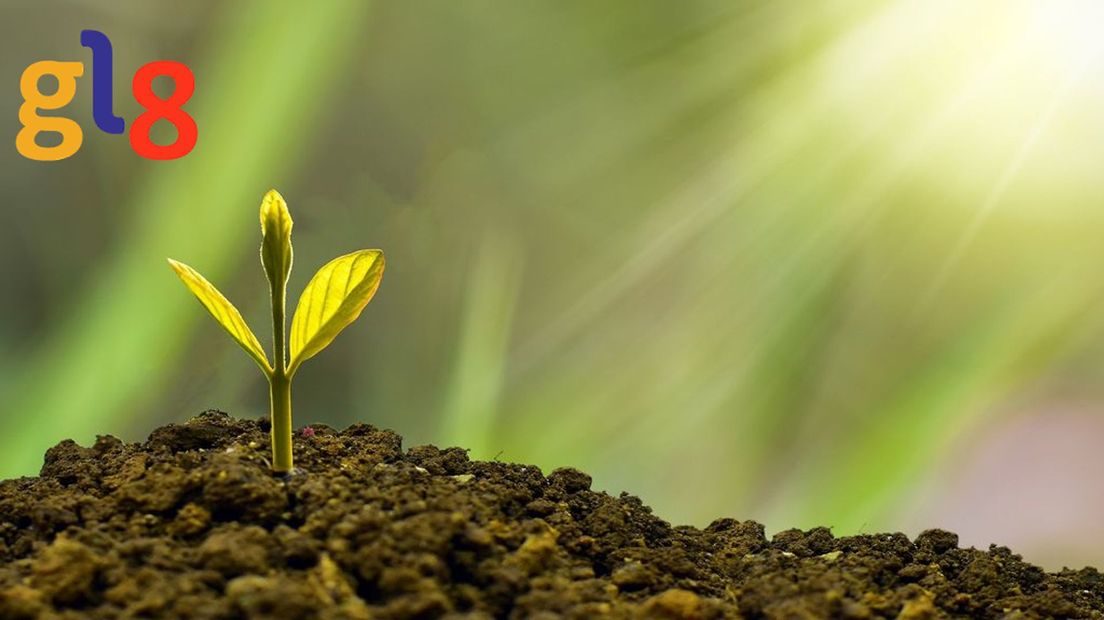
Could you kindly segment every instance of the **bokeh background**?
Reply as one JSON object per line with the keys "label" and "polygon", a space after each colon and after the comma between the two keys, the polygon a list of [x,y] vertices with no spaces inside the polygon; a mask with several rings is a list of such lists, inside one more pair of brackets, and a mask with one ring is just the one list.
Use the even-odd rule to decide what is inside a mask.
{"label": "bokeh background", "polygon": [[[102,433],[139,441],[155,426],[216,407],[244,417],[265,415],[268,397],[260,373],[192,299],[164,264],[167,255],[186,261],[220,285],[265,340],[266,291],[257,256],[259,199],[272,186],[287,196],[296,219],[292,300],[316,268],[332,256],[364,246],[385,248],[389,267],[379,294],[358,322],[298,374],[296,420],[342,426],[361,420],[396,429],[412,444],[464,445],[478,458],[584,468],[602,490],[639,494],[670,522],[704,525],[717,516],[762,520],[770,531],[827,524],[838,534],[945,527],[971,545],[1005,544],[1046,568],[1104,564],[1104,37],[1104,9],[1086,1],[824,0],[819,2],[511,1],[490,2],[6,0],[0,8],[1,111],[8,145],[0,153],[0,476],[33,475],[46,448],[68,436],[86,444]],[[139,112],[128,87],[135,69],[153,59],[183,60],[197,75],[197,93],[188,107],[201,130],[197,149],[177,162],[151,162],[134,155],[126,140],[94,129],[88,74],[65,114],[83,124],[84,149],[64,162],[24,161],[14,149],[21,72],[37,59],[92,60],[78,42],[81,28],[102,29],[115,42],[115,111],[131,122]]]}

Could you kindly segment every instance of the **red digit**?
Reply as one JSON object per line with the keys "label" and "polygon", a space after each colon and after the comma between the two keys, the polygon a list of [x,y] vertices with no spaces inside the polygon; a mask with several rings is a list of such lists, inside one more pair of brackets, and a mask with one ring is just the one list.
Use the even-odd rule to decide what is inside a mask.
{"label": "red digit", "polygon": [[[133,150],[146,159],[165,160],[176,159],[188,154],[195,146],[198,135],[196,123],[187,113],[180,109],[193,95],[195,86],[194,75],[186,65],[172,61],[153,61],[141,67],[134,76],[132,86],[136,101],[147,110],[133,122],[129,136]],[[164,146],[154,144],[150,138],[150,129],[161,118],[169,122],[177,129],[177,138],[172,144]],[[172,78],[176,87],[169,99],[161,99],[152,91],[153,78],[163,75]]]}

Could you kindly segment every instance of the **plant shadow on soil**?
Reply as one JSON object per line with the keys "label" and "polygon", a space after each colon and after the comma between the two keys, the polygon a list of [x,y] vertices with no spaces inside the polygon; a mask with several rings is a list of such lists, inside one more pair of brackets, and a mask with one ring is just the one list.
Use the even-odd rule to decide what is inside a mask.
{"label": "plant shadow on soil", "polygon": [[211,410],[184,424],[158,428],[143,445],[102,437],[89,449],[66,440],[48,451],[39,477],[0,481],[0,618],[109,618],[132,617],[227,618],[665,618],[1104,618],[1104,576],[1093,568],[1049,574],[1002,547],[959,549],[955,534],[931,529],[912,541],[900,533],[835,538],[826,528],[784,531],[767,540],[759,523],[721,518],[704,529],[670,526],[635,497],[590,491],[591,477],[570,468],[544,475],[534,466],[469,460],[464,449],[423,446],[403,450],[397,434],[360,423],[340,432],[316,425],[312,436],[297,434],[295,449],[303,473],[281,478],[268,471],[268,421],[238,420]]}

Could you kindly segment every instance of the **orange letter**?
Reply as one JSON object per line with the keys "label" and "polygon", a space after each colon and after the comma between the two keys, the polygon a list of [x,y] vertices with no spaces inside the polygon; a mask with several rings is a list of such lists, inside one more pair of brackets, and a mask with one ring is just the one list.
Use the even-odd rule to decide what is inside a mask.
{"label": "orange letter", "polygon": [[[37,115],[39,110],[57,110],[69,104],[76,94],[76,79],[84,73],[84,65],[80,62],[40,61],[29,65],[22,75],[20,87],[24,101],[19,110],[19,120],[23,127],[16,136],[16,147],[19,153],[29,159],[40,161],[56,161],[70,157],[80,149],[83,139],[82,129],[74,120],[62,117],[45,117]],[[61,135],[61,143],[51,147],[40,146],[36,141],[37,135],[43,132],[55,132]],[[44,95],[39,88],[39,81],[45,75],[53,75],[58,83],[57,91],[51,95]]]}

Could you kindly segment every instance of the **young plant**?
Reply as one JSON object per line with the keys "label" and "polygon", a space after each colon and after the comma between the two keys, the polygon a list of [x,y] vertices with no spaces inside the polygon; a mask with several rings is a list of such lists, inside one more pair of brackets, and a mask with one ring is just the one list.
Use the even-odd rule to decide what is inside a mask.
{"label": "young plant", "polygon": [[382,250],[360,250],[334,259],[320,269],[310,281],[301,296],[291,324],[289,357],[285,343],[285,320],[286,288],[293,261],[291,235],[293,223],[283,197],[272,189],[264,197],[260,210],[262,241],[260,252],[261,261],[270,286],[273,334],[273,356],[270,362],[258,340],[235,307],[209,282],[194,269],[173,259],[168,259],[170,266],[216,320],[259,366],[270,383],[272,466],[277,473],[293,469],[292,434],[291,381],[301,364],[328,346],[341,331],[355,320],[374,295],[381,281],[385,263]]}

